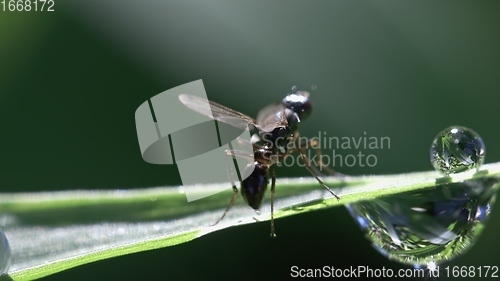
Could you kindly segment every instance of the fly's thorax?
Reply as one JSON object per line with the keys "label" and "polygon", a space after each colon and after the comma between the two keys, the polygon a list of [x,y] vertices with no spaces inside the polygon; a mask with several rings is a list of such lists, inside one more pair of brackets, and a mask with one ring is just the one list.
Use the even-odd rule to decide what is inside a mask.
{"label": "fly's thorax", "polygon": [[294,135],[294,131],[292,131],[290,127],[286,126],[279,126],[275,128],[270,132],[262,132],[260,133],[263,143],[264,148],[272,151],[275,153],[284,153],[286,152],[290,142],[293,141]]}

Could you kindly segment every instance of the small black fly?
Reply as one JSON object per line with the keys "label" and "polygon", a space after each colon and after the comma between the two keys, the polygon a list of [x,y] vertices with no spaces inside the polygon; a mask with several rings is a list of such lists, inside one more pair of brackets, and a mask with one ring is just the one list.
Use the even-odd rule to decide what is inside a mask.
{"label": "small black fly", "polygon": [[[292,153],[298,153],[305,164],[304,166],[325,189],[338,199],[340,199],[318,176],[316,167],[311,166],[304,150],[309,146],[314,147],[316,144],[314,140],[305,141],[299,137],[298,124],[309,116],[312,111],[312,106],[309,98],[310,94],[305,91],[297,91],[293,93],[286,95],[282,101],[268,106],[259,111],[256,120],[244,114],[214,102],[195,96],[187,94],[179,94],[179,99],[186,107],[220,122],[239,128],[248,126],[257,132],[257,139],[252,141],[254,156],[229,150],[225,152],[231,156],[249,158],[253,163],[253,170],[250,175],[241,181],[241,189],[243,197],[250,207],[258,212],[271,177],[271,189],[270,193],[271,203],[271,236],[275,238],[274,219],[274,198],[276,179],[274,166],[286,156]],[[224,218],[237,197],[238,191],[237,187],[233,185],[234,193],[228,206],[220,219],[215,224]],[[327,167],[323,167],[332,173],[336,173]],[[318,147],[317,153],[321,153]],[[320,160],[318,165],[322,165]]]}

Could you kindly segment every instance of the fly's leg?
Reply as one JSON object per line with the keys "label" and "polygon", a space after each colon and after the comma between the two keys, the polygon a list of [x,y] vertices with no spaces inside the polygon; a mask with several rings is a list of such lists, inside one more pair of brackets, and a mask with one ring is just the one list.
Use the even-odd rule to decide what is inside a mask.
{"label": "fly's leg", "polygon": [[235,150],[226,150],[226,155],[229,156],[236,156],[248,159],[254,161],[254,155],[253,153],[251,154],[245,151]]}
{"label": "fly's leg", "polygon": [[272,179],[270,195],[271,203],[271,231],[270,235],[272,238],[276,237],[274,225],[274,200],[275,188],[276,178],[275,171],[273,167],[271,167]]}
{"label": "fly's leg", "polygon": [[339,176],[343,176],[343,175],[324,164],[322,160],[323,154],[322,150],[318,146],[318,141],[316,140],[309,140],[309,144],[308,145],[312,147],[316,147],[313,149],[317,152],[316,153],[318,160],[318,166],[320,167],[320,171],[324,171],[329,174],[333,176],[334,175]]}
{"label": "fly's leg", "polygon": [[336,194],[322,181],[311,167],[309,159],[307,157],[304,152],[302,148],[298,148],[298,151],[301,157],[305,164],[304,166],[319,183],[328,191],[335,197],[339,200],[340,200],[340,197]]}
{"label": "fly's leg", "polygon": [[222,216],[214,223],[211,225],[213,226],[217,225],[226,215],[230,209],[238,195],[238,190],[236,186],[235,182],[233,178],[233,173],[231,173],[230,168],[230,160],[232,163],[233,158],[231,154],[228,154],[228,151],[226,151],[226,156],[225,158],[226,162],[226,166],[229,180],[230,180],[232,187],[232,188],[234,192],[232,197]]}
{"label": "fly's leg", "polygon": [[236,186],[234,185],[232,186],[234,193],[231,199],[222,216],[214,223],[210,226],[214,226],[218,224],[226,215],[230,209],[234,202],[238,194],[238,190]]}
{"label": "fly's leg", "polygon": [[332,169],[323,163],[322,159],[323,155],[322,149],[318,147],[318,141],[314,139],[311,139],[307,140],[303,140],[299,143],[296,143],[296,144],[297,149],[294,150],[301,152],[299,150],[303,148],[308,148],[310,147],[315,150],[318,159],[317,161],[320,171],[318,171],[318,170],[315,166],[309,165],[311,169],[313,169],[316,174],[321,174],[320,170],[321,171],[324,171],[330,175],[335,176],[344,176],[344,175]]}
{"label": "fly's leg", "polygon": [[225,157],[228,176],[229,180],[230,179],[232,187],[234,192],[232,197],[222,216],[214,223],[211,225],[213,226],[217,225],[227,214],[234,203],[236,199],[238,194],[238,190],[236,186],[235,182],[233,178],[233,175],[230,170],[230,164],[233,160],[233,157],[236,156],[248,159],[254,161],[254,156],[249,154],[248,152],[235,150],[226,150],[226,159]]}

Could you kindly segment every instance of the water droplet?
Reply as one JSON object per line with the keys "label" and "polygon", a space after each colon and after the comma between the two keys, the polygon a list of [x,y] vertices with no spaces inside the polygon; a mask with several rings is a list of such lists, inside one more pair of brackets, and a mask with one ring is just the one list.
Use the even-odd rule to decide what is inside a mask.
{"label": "water droplet", "polygon": [[0,275],[7,273],[10,266],[11,254],[10,247],[7,238],[4,233],[0,229]]}
{"label": "water droplet", "polygon": [[292,86],[291,91],[292,89],[292,93],[296,92],[298,90],[297,86]]}
{"label": "water droplet", "polygon": [[435,169],[444,173],[447,175],[465,172],[474,169],[478,169],[484,163],[485,149],[484,142],[478,134],[472,130],[464,127],[454,126],[456,127],[450,127],[444,130],[437,135],[432,144],[430,152],[431,162]]}
{"label": "water droplet", "polygon": [[316,89],[318,88],[317,85],[312,85],[311,88],[312,91],[318,90]]}
{"label": "water droplet", "polygon": [[500,184],[500,178],[483,178],[444,185],[432,190],[418,191],[378,198],[370,201],[351,204],[346,207],[376,249],[385,256],[392,260],[418,267],[427,267],[448,261],[462,254],[471,247],[482,230],[490,212],[497,188]]}

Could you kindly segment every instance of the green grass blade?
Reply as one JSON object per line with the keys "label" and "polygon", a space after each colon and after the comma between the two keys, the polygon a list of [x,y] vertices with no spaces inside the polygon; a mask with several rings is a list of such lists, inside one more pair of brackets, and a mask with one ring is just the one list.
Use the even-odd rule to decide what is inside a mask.
{"label": "green grass blade", "polygon": [[[0,280],[29,280],[42,277],[84,264],[117,256],[174,245],[190,241],[202,235],[232,226],[261,221],[270,220],[269,199],[263,206],[259,216],[239,198],[224,220],[215,226],[209,226],[221,216],[232,194],[231,189],[203,199],[188,203],[180,187],[162,187],[131,190],[97,191],[75,191],[24,193],[8,193],[0,194],[0,223],[10,243],[12,254],[11,268],[8,275],[4,275]],[[363,200],[368,200],[381,196],[417,190],[430,189],[445,183],[456,182],[471,178],[496,177],[500,176],[500,163],[484,165],[481,172],[474,174],[465,174],[450,178],[444,178],[437,172],[423,172],[394,175],[343,177],[342,179],[329,177],[323,179],[343,198],[339,201],[326,192],[313,178],[278,179],[276,195],[275,217],[279,218],[318,209],[347,204]],[[213,189],[217,189],[217,185],[206,185],[199,192],[209,192]]]}

